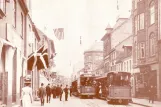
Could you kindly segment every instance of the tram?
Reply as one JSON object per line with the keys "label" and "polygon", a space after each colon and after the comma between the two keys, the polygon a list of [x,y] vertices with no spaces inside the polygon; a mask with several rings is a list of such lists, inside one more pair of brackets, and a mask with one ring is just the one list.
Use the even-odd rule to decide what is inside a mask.
{"label": "tram", "polygon": [[[109,71],[111,72],[108,72],[106,76],[102,77],[98,77],[95,79],[97,83],[98,84],[101,85],[102,94],[101,98],[102,97],[106,98],[106,100],[111,102],[112,103],[117,103],[117,102],[121,104],[122,103],[128,104],[131,99],[132,99],[131,92],[131,87],[130,83],[131,73],[125,72],[121,71],[123,72]],[[96,95],[99,95],[98,91],[95,92],[97,92]],[[97,90],[98,90],[98,85],[97,86]],[[99,84],[100,82],[103,84]]]}
{"label": "tram", "polygon": [[72,83],[72,95],[77,96],[78,96],[77,84],[77,80],[74,80]]}
{"label": "tram", "polygon": [[95,76],[91,74],[81,74],[79,78],[78,79],[77,84],[78,82],[77,86],[78,92],[79,97],[81,98],[85,97],[92,98],[95,96],[95,89],[94,82]]}

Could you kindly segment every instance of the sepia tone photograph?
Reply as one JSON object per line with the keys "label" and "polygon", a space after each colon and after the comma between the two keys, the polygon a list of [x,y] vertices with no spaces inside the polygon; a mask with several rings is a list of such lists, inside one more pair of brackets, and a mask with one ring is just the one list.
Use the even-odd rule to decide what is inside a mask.
{"label": "sepia tone photograph", "polygon": [[161,0],[0,0],[0,107],[161,107]]}

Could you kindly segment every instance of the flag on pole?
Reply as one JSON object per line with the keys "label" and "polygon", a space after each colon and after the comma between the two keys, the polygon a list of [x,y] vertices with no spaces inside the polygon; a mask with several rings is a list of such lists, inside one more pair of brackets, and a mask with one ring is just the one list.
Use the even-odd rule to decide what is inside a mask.
{"label": "flag on pole", "polygon": [[64,28],[56,28],[58,29],[54,29],[54,33],[58,40],[60,40],[64,39]]}

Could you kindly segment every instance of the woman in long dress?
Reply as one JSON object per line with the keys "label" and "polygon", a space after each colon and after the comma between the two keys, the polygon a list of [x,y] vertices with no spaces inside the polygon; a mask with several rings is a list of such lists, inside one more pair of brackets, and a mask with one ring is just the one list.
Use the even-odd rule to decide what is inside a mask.
{"label": "woman in long dress", "polygon": [[22,107],[32,107],[33,98],[32,93],[32,89],[29,85],[31,84],[29,83],[25,83],[25,87],[22,88]]}

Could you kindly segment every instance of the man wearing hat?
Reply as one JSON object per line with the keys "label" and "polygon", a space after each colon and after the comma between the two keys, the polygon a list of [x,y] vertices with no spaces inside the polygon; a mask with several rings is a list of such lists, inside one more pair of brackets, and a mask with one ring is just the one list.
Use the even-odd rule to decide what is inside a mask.
{"label": "man wearing hat", "polygon": [[32,107],[33,97],[32,92],[32,88],[30,87],[31,83],[31,79],[27,79],[29,78],[25,79],[24,84],[25,85],[22,89],[22,97],[21,95],[22,99],[22,106],[25,107]]}
{"label": "man wearing hat", "polygon": [[41,103],[41,106],[44,106],[44,100],[46,95],[46,91],[44,87],[44,85],[45,84],[41,83],[41,87],[39,89],[39,95]]}

